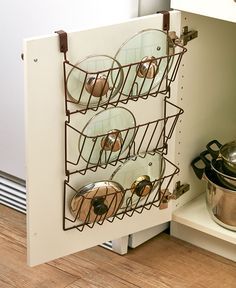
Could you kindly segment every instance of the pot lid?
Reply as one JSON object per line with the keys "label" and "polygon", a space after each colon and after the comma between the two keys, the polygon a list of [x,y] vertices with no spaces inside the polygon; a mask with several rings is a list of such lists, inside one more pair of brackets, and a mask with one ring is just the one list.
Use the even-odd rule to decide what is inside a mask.
{"label": "pot lid", "polygon": [[[167,71],[168,57],[164,58],[161,60],[156,58],[164,57],[170,55],[173,51],[170,53],[169,47],[174,47],[173,43],[169,36],[163,31],[155,29],[148,29],[139,32],[122,44],[115,56],[115,58],[122,66],[134,63],[140,62],[142,63],[128,67],[123,67],[124,75],[128,74],[124,87],[122,87],[122,94],[129,96],[130,92],[132,96],[144,95],[150,92],[154,92],[157,86],[163,78]],[[172,66],[170,62],[168,66]]]}
{"label": "pot lid", "polygon": [[92,164],[102,164],[110,162],[117,158],[122,153],[127,149],[131,142],[134,136],[135,131],[136,121],[134,116],[128,109],[121,107],[117,107],[115,108],[109,108],[98,113],[86,124],[83,130],[79,140],[79,150],[84,160]]}
{"label": "pot lid", "polygon": [[[80,62],[76,64],[76,66],[71,69],[68,75],[66,85],[67,83],[67,90],[69,99],[73,102],[79,102],[78,104],[83,107],[96,107],[100,104],[105,104],[108,100],[113,98],[117,94],[121,87],[123,80],[123,72],[120,65],[118,61],[109,56],[103,55],[94,55],[86,58]],[[113,69],[112,74],[109,69]]]}
{"label": "pot lid", "polygon": [[113,181],[98,181],[100,182],[91,183],[82,187],[78,191],[73,197],[70,203],[70,211],[74,218],[79,220],[84,223],[92,223],[100,221],[110,217],[116,213],[120,207],[122,203],[124,193],[124,189],[120,184]]}
{"label": "pot lid", "polygon": [[165,160],[163,156],[159,153],[151,154],[147,153],[132,157],[125,162],[116,169],[113,173],[110,179],[119,183],[127,190],[125,196],[126,199],[124,204],[130,203],[131,207],[138,201],[140,201],[140,197],[148,196],[151,192],[155,190],[160,182],[157,180],[164,176],[163,175],[165,170]]}
{"label": "pot lid", "polygon": [[220,153],[223,158],[227,161],[235,165],[236,165],[236,141],[231,141],[233,142],[230,142],[224,145],[220,148]]}

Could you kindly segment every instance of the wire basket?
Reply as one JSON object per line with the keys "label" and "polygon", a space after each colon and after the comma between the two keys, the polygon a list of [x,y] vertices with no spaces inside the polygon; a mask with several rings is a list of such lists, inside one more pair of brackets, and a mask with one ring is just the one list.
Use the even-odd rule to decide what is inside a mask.
{"label": "wire basket", "polygon": [[[125,217],[132,217],[135,212],[140,214],[145,210],[150,210],[152,207],[159,208],[161,203],[168,191],[169,186],[174,176],[179,172],[179,168],[166,158],[162,157],[165,161],[165,172],[159,179],[154,179],[150,182],[152,187],[146,195],[135,194],[133,187],[126,187],[120,192],[115,191],[104,196],[98,195],[98,190],[89,197],[86,197],[82,192],[79,196],[77,200],[74,213],[71,212],[71,208],[69,206],[79,189],[71,183],[76,175],[72,176],[69,182],[65,181],[64,184],[64,192],[63,229],[68,230],[76,228],[80,231],[83,231],[85,227],[93,228],[96,225],[102,225],[107,221],[111,223],[116,220],[121,220]],[[102,213],[96,212],[99,202],[106,203],[106,208]],[[155,155],[155,152],[151,152],[143,154],[143,158],[147,155]]]}
{"label": "wire basket", "polygon": [[[126,104],[130,101],[137,101],[140,99],[148,99],[148,97],[156,97],[160,94],[167,94],[170,88],[171,83],[175,80],[183,55],[187,50],[186,48],[176,44],[169,55],[157,58],[153,57],[147,57],[138,62],[128,64],[123,66],[118,63],[117,60],[105,55],[91,56],[91,63],[86,67],[89,71],[80,67],[83,64],[72,64],[66,59],[63,64],[64,70],[65,100],[67,115],[78,113],[84,114],[89,110],[97,111],[99,107],[106,109],[109,107],[115,107],[120,103]],[[104,69],[100,70],[96,70],[96,60],[99,64],[102,60]]]}

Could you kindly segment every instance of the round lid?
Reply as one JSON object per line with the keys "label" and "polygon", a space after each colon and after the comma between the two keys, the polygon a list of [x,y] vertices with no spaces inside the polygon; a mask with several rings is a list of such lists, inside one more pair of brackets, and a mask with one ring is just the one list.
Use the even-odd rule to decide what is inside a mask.
{"label": "round lid", "polygon": [[[93,55],[95,56],[90,56],[75,65],[79,68],[73,67],[69,73],[67,79],[67,88],[68,96],[72,101],[77,103],[84,107],[95,107],[99,104],[103,104],[116,95],[120,89],[123,81],[123,71],[118,61],[109,56],[103,55]],[[111,72],[109,69],[112,69],[112,74]]]}
{"label": "round lid", "polygon": [[79,220],[84,223],[91,223],[100,221],[110,217],[115,214],[120,207],[122,203],[124,192],[123,188],[120,184],[113,181],[101,181],[89,184],[79,189],[78,191],[73,197],[70,203],[70,211],[74,218]]}
{"label": "round lid", "polygon": [[[158,59],[156,58],[164,57],[170,55],[169,46],[174,47],[173,43],[169,36],[164,31],[153,29],[147,29],[136,34],[124,43],[121,46],[115,56],[115,58],[122,66],[132,63],[140,63],[131,66],[131,67],[128,66],[123,68],[126,81],[124,87],[122,87],[122,94],[129,96],[130,92],[132,96],[144,95],[150,91],[154,92],[157,86],[163,78],[167,71],[168,58]],[[127,72],[128,74],[126,79]]]}
{"label": "round lid", "polygon": [[231,141],[233,142],[230,142],[224,145],[220,148],[220,153],[224,159],[233,164],[236,165],[236,141]]}
{"label": "round lid", "polygon": [[118,107],[114,108],[110,108],[102,111],[96,114],[86,125],[83,130],[79,140],[79,150],[84,160],[92,164],[102,164],[110,162],[117,158],[117,157],[127,149],[134,136],[136,123],[134,115],[127,109],[122,107]]}
{"label": "round lid", "polygon": [[125,199],[126,203],[133,205],[138,201],[140,197],[144,197],[148,195],[156,188],[158,184],[158,180],[163,176],[165,169],[165,160],[161,154],[157,153],[153,154],[145,154],[133,157],[129,159],[117,168],[112,175],[110,179],[117,182],[121,184],[124,189],[131,189],[126,191]]}

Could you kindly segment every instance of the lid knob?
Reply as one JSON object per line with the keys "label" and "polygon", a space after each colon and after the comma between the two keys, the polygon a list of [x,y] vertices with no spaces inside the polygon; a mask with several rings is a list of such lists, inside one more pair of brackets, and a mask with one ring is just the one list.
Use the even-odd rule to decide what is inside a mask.
{"label": "lid knob", "polygon": [[94,213],[97,215],[101,215],[105,214],[108,210],[109,209],[105,203],[104,204],[105,198],[101,197],[94,197],[96,198],[92,199],[91,203],[94,208]]}
{"label": "lid knob", "polygon": [[153,186],[151,180],[150,182],[150,177],[148,175],[145,175],[138,177],[134,182],[131,187],[131,191],[137,195],[137,196],[142,197],[143,197],[149,194],[152,190]]}
{"label": "lid knob", "polygon": [[88,93],[93,95],[95,97],[101,97],[107,94],[107,93],[109,89],[109,83],[106,75],[102,74],[89,74],[85,85],[85,88]]}
{"label": "lid knob", "polygon": [[120,131],[116,129],[112,129],[114,130],[110,130],[107,135],[102,138],[101,142],[101,146],[103,150],[108,151],[116,152],[120,150],[122,146],[123,142],[123,140],[122,135]]}
{"label": "lid knob", "polygon": [[158,66],[156,58],[154,56],[148,57],[150,56],[147,56],[142,59],[140,64],[137,67],[137,74],[140,78],[144,78],[153,79],[157,74],[159,69]]}

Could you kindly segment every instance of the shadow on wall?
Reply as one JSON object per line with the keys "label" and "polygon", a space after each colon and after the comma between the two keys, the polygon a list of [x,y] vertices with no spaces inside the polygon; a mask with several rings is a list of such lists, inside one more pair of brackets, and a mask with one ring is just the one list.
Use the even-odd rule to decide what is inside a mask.
{"label": "shadow on wall", "polygon": [[159,11],[169,10],[170,8],[170,0],[140,0],[139,3],[139,16],[143,16],[147,15],[154,14]]}

